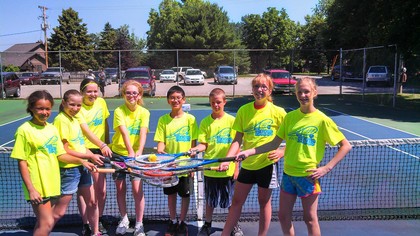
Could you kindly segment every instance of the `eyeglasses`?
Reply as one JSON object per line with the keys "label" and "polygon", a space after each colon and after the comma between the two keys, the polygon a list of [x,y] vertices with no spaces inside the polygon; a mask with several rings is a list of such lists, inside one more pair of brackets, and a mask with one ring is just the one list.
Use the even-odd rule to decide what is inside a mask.
{"label": "eyeglasses", "polygon": [[257,90],[261,88],[261,90],[266,91],[268,90],[268,87],[265,85],[253,85],[253,89]]}
{"label": "eyeglasses", "polygon": [[171,97],[173,96],[169,97],[169,100],[174,101],[179,101],[183,99],[184,98],[180,96],[178,97]]}
{"label": "eyeglasses", "polygon": [[125,92],[125,95],[128,96],[137,96],[140,94],[137,92],[127,92],[129,91]]}

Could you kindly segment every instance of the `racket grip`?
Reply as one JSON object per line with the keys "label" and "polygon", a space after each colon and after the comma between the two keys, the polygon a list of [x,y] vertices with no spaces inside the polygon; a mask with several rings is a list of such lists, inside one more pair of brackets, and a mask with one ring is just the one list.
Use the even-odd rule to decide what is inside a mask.
{"label": "racket grip", "polygon": [[226,158],[222,158],[218,159],[218,162],[224,162],[235,161],[236,159],[236,157],[224,157]]}
{"label": "racket grip", "polygon": [[207,170],[211,170],[215,171],[219,170],[219,167],[215,166],[211,167],[205,168]]}
{"label": "racket grip", "polygon": [[110,173],[115,173],[116,170],[114,169],[109,169],[99,168],[97,171],[97,173],[105,173],[103,174]]}

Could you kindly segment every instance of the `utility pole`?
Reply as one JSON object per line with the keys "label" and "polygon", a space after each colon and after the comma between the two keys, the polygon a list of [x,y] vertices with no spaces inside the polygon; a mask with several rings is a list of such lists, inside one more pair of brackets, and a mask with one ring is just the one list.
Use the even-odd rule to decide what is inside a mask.
{"label": "utility pole", "polygon": [[49,27],[48,23],[47,22],[47,18],[48,18],[46,14],[46,10],[48,10],[48,8],[44,6],[38,6],[42,11],[42,16],[38,17],[43,19],[43,21],[41,25],[41,28],[44,32],[44,38],[45,52],[45,56],[46,66],[48,69],[48,45],[47,34],[47,30]]}

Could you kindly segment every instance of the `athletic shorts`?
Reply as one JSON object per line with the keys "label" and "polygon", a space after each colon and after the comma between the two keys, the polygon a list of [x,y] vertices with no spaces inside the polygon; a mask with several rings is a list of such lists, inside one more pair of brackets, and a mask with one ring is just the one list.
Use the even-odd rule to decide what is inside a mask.
{"label": "athletic shorts", "polygon": [[192,178],[188,176],[189,177],[186,177],[182,176],[184,177],[179,177],[179,181],[177,185],[171,187],[165,188],[163,188],[164,194],[167,195],[171,195],[177,193],[178,193],[179,196],[183,198],[186,197],[190,197],[191,188],[193,183]]}
{"label": "athletic shorts", "polygon": [[233,193],[234,186],[234,182],[232,177],[217,178],[204,176],[205,192],[206,205],[213,207],[211,208],[216,208],[219,204],[220,208],[226,208],[230,207]]}
{"label": "athletic shorts", "polygon": [[[116,172],[112,174],[112,177],[114,181],[119,180],[125,180],[127,175],[128,174],[120,172]],[[141,179],[141,178],[130,175],[129,174],[130,180],[131,181],[140,181]],[[124,156],[122,155],[121,155],[117,153],[117,155]]]}
{"label": "athletic shorts", "polygon": [[277,173],[276,168],[277,170],[277,164],[273,164],[258,170],[247,170],[243,168],[241,168],[237,179],[238,182],[246,184],[257,184],[259,188],[260,187],[265,188],[274,189],[279,187]]}
{"label": "athletic shorts", "polygon": [[281,185],[281,190],[286,193],[292,194],[302,198],[310,196],[315,194],[319,194],[323,191],[321,191],[320,181],[318,180],[314,180],[308,176],[309,177],[295,177],[288,175],[284,172],[283,175]]}
{"label": "athletic shorts", "polygon": [[93,181],[91,173],[83,166],[76,166],[78,167],[66,168],[60,168],[61,180],[61,194],[63,194],[67,195],[76,193],[79,187],[88,187],[92,185]]}

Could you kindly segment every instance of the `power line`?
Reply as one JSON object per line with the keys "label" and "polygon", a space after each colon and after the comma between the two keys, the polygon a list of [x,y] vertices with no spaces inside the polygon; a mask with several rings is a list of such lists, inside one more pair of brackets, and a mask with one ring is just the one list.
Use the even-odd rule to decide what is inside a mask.
{"label": "power line", "polygon": [[32,30],[34,31],[30,31],[15,33],[0,35],[0,37],[10,36],[24,34],[36,32],[43,31],[41,30]]}

